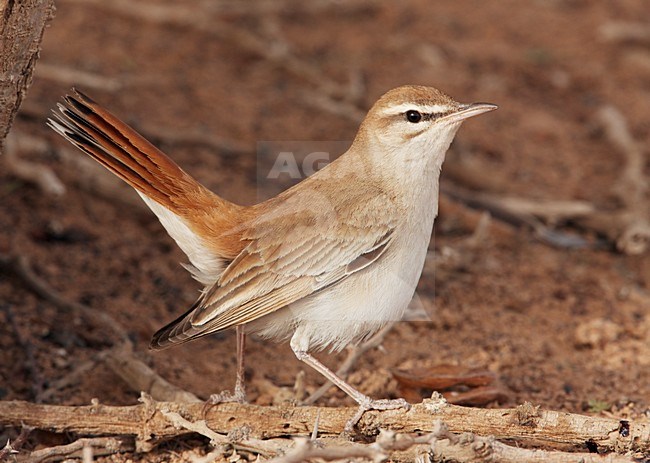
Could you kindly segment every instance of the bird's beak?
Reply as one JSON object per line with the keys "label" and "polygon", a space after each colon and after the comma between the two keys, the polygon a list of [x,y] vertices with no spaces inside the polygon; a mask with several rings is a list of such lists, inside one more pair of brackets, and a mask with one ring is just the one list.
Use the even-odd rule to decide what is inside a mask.
{"label": "bird's beak", "polygon": [[493,104],[487,103],[474,103],[468,104],[460,105],[457,111],[443,117],[439,119],[439,121],[452,122],[460,122],[468,118],[472,117],[491,111],[495,110],[499,107]]}

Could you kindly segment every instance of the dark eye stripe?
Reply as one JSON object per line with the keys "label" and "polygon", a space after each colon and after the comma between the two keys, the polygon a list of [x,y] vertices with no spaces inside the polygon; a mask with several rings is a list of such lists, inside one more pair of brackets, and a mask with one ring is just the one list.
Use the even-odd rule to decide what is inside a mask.
{"label": "dark eye stripe", "polygon": [[[454,111],[444,111],[446,112],[432,113],[424,113],[418,112],[420,119],[416,122],[414,120],[409,122],[415,123],[424,121],[429,121],[438,119],[445,116],[449,114]],[[402,113],[402,117],[406,116],[407,121],[410,114],[407,114],[411,112],[415,112],[415,110],[410,111],[405,112],[407,113]]]}

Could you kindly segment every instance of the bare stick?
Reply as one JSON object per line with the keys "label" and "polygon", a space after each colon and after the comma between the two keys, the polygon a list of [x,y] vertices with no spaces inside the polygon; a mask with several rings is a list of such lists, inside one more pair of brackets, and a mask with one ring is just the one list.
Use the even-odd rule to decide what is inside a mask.
{"label": "bare stick", "polygon": [[542,218],[551,223],[572,218],[588,217],[594,211],[594,207],[588,203],[580,201],[551,201],[541,202],[472,191],[452,185],[445,181],[441,185],[441,191],[449,197],[470,207],[489,211],[492,217],[514,225],[526,225],[533,229],[540,240],[556,247],[571,248],[588,247],[587,241],[578,236],[557,231],[545,225],[539,220]]}
{"label": "bare stick", "polygon": [[156,373],[141,361],[135,357],[133,351],[131,343],[125,343],[114,348],[107,352],[105,356],[105,362],[110,369],[120,377],[134,390],[139,391],[143,391],[153,397],[155,400],[177,402],[185,402],[204,403],[197,396],[170,383]]}
{"label": "bare stick", "polygon": [[86,72],[76,68],[72,68],[60,65],[40,62],[38,65],[36,76],[42,78],[68,84],[75,84],[82,88],[100,90],[110,92],[115,92],[123,87],[123,83],[120,79],[105,77],[94,73]]}
{"label": "bare stick", "polygon": [[322,460],[326,461],[343,460],[348,461],[353,458],[362,458],[366,460],[374,461],[378,462],[387,460],[388,455],[382,449],[375,446],[369,445],[351,444],[335,446],[321,447],[316,446],[313,441],[305,438],[300,438],[295,440],[294,448],[286,454],[270,460],[268,463],[300,463],[313,460]]}
{"label": "bare stick", "polygon": [[[22,136],[15,132],[10,132],[5,141],[5,150],[4,162],[7,172],[16,177],[26,182],[36,184],[45,194],[56,196],[62,196],[65,192],[65,188],[63,184],[51,169],[43,165],[21,159],[19,153],[21,151],[23,140],[29,137]],[[31,143],[30,149],[37,151],[44,151],[48,148]]]}
{"label": "bare stick", "polygon": [[8,440],[5,445],[0,451],[0,462],[4,461],[8,456],[17,454],[22,446],[26,441],[33,428],[27,426],[23,426],[20,433],[13,443]]}
{"label": "bare stick", "polygon": [[84,305],[64,298],[43,280],[35,274],[31,268],[27,257],[22,255],[14,256],[0,254],[0,269],[11,272],[22,280],[30,290],[43,299],[53,304],[62,311],[80,316],[97,328],[102,331],[108,329],[113,331],[117,338],[125,342],[129,342],[126,330],[123,329],[118,322],[105,312],[94,310]]}
{"label": "bare stick", "polygon": [[191,28],[214,36],[240,47],[250,53],[260,56],[297,77],[315,85],[320,92],[336,98],[345,98],[349,96],[347,86],[342,85],[335,81],[326,77],[321,69],[297,58],[285,47],[261,37],[252,34],[245,29],[236,27],[209,14],[204,10],[199,10],[179,4],[170,5],[154,4],[141,5],[127,0],[115,0],[108,2],[101,0],[65,0],[69,2],[90,5],[128,17],[163,24],[171,24]]}
{"label": "bare stick", "polygon": [[173,425],[179,429],[184,429],[204,436],[209,438],[212,446],[221,446],[232,445],[235,449],[249,451],[266,457],[278,454],[284,452],[289,446],[289,442],[285,440],[285,442],[281,444],[279,439],[271,440],[263,440],[245,437],[241,437],[238,439],[231,439],[226,435],[217,433],[208,427],[205,420],[200,420],[192,422],[184,418],[176,412],[164,411],[163,409],[162,413]]}
{"label": "bare stick", "polygon": [[343,117],[355,123],[359,123],[363,120],[365,113],[356,106],[345,100],[338,100],[325,93],[317,92],[302,91],[300,94],[300,103],[305,104],[316,109],[322,110],[339,117]]}
{"label": "bare stick", "polygon": [[31,377],[31,390],[33,396],[37,401],[44,388],[45,382],[42,373],[38,367],[33,344],[23,336],[22,331],[16,322],[12,307],[9,305],[5,305],[4,309],[7,315],[7,321],[25,355],[25,363]]}
{"label": "bare stick", "polygon": [[521,448],[504,444],[491,437],[483,437],[468,433],[458,436],[448,433],[431,440],[431,453],[434,460],[439,461],[479,462],[492,461],[497,461],[501,463],[518,463],[522,462],[537,463],[599,463],[605,461],[609,463],[630,463],[635,461],[632,457],[610,454],[605,456],[597,454],[542,450]]}
{"label": "bare stick", "polygon": [[625,162],[623,170],[618,181],[614,184],[612,191],[619,199],[622,205],[619,210],[592,215],[579,220],[579,224],[593,229],[603,234],[615,243],[618,250],[627,254],[640,254],[646,251],[650,245],[650,199],[647,192],[650,187],[650,178],[644,173],[646,157],[640,145],[633,137],[622,113],[612,106],[605,106],[596,113],[597,122],[603,126],[606,135],[611,144],[618,148],[624,156]]}
{"label": "bare stick", "polygon": [[[568,444],[582,448],[588,440],[602,450],[631,451],[650,451],[650,423],[626,421],[609,418],[593,417],[554,411],[538,410],[524,415],[519,409],[476,409],[451,405],[442,400],[426,400],[409,410],[368,411],[358,425],[358,432],[367,436],[375,435],[377,428],[392,429],[402,432],[432,432],[434,420],[443,420],[452,432],[469,432],[485,436],[491,435],[498,439],[515,439],[522,442],[531,441],[549,445]],[[160,439],[187,434],[187,430],[177,430],[161,412],[177,412],[188,421],[196,422],[202,420],[203,404],[156,403],[117,407],[102,405],[75,407],[43,405],[17,401],[0,402],[0,424],[19,426],[23,424],[41,429],[89,434],[120,435],[134,435],[144,441],[155,442]],[[234,428],[247,428],[250,438],[271,438],[289,435],[309,436],[319,411],[319,435],[323,437],[339,435],[350,417],[356,412],[356,407],[329,408],[280,406],[276,407],[264,407],[247,404],[226,403],[213,406],[206,415],[206,426],[220,434],[226,434]]]}
{"label": "bare stick", "polygon": [[[388,333],[393,327],[395,323],[390,323],[379,331],[367,341],[357,346],[355,346],[349,349],[347,357],[341,364],[338,370],[336,370],[336,375],[343,379],[346,379],[349,372],[360,357],[364,355],[367,351],[379,347]],[[310,405],[314,403],[324,395],[333,385],[330,381],[327,381],[306,399],[303,403],[307,405]]]}
{"label": "bare stick", "polygon": [[58,379],[48,381],[48,387],[40,393],[40,395],[36,397],[37,402],[43,402],[55,395],[56,393],[69,386],[76,384],[90,371],[97,366],[98,363],[102,361],[109,351],[102,351],[92,356],[90,360],[77,364],[73,370]]}
{"label": "bare stick", "polygon": [[69,444],[51,447],[31,452],[27,458],[21,459],[21,463],[38,463],[45,460],[81,457],[83,450],[89,447],[93,449],[96,456],[105,455],[109,455],[118,453],[133,452],[135,448],[132,438],[114,437],[97,437],[93,438],[81,438]]}
{"label": "bare stick", "polygon": [[305,13],[313,14],[326,12],[331,10],[335,11],[339,14],[360,14],[376,7],[380,4],[378,0],[358,0],[345,4],[335,0],[312,0],[308,2],[296,1],[257,0],[253,3],[245,2],[238,0],[208,0],[203,3],[205,8],[218,13],[262,15],[280,14],[286,11],[290,11],[294,14],[298,13],[307,14]]}
{"label": "bare stick", "polygon": [[623,114],[616,108],[612,106],[604,106],[596,113],[596,120],[603,126],[606,135],[611,144],[617,148],[625,157],[624,169],[613,189],[623,203],[629,206],[633,206],[643,200],[650,186],[644,172],[646,160],[640,145],[633,137]]}
{"label": "bare stick", "polygon": [[612,21],[602,25],[599,30],[601,36],[605,41],[618,43],[635,42],[645,44],[650,44],[650,23],[615,21],[617,22]]}
{"label": "bare stick", "polygon": [[[148,139],[169,145],[194,146],[205,147],[226,156],[253,153],[254,146],[235,140],[224,139],[202,130],[187,128],[180,130],[173,127],[162,127],[158,125],[148,124],[143,121],[135,127]],[[42,120],[43,115],[50,110],[36,103],[27,101],[21,108],[19,116],[28,119]],[[67,158],[70,153],[77,153],[73,150],[67,150],[56,147],[56,151],[62,153]],[[38,143],[45,150],[51,148],[49,143],[42,139]],[[25,143],[35,139],[32,134]]]}

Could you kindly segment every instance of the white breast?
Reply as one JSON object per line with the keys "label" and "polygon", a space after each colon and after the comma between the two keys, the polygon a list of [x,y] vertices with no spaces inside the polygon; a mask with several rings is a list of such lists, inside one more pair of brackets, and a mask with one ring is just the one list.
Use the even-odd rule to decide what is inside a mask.
{"label": "white breast", "polygon": [[318,350],[328,348],[333,351],[337,351],[372,334],[389,322],[400,320],[412,298],[422,271],[437,209],[437,176],[433,176],[426,187],[420,190],[421,195],[413,205],[403,223],[395,232],[395,239],[380,259],[365,269],[348,277],[335,285],[297,302],[286,308],[253,322],[247,327],[247,331],[256,333],[263,337],[284,340],[292,336],[292,344],[303,350]]}

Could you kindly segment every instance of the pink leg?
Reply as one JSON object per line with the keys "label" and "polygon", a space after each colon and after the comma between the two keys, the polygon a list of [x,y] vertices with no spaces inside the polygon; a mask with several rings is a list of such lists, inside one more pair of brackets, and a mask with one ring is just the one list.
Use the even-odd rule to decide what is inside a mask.
{"label": "pink leg", "polygon": [[223,391],[219,393],[211,395],[204,406],[204,414],[210,406],[222,403],[230,403],[234,402],[239,403],[246,403],[245,382],[245,366],[244,359],[245,337],[245,330],[243,326],[237,324],[236,328],[237,362],[236,382],[233,394],[228,391]]}
{"label": "pink leg", "polygon": [[236,326],[237,350],[237,364],[236,383],[234,391],[234,396],[239,403],[246,403],[245,382],[245,365],[244,361],[245,347],[245,341],[246,337],[244,328],[241,324]]}
{"label": "pink leg", "polygon": [[297,358],[313,368],[338,387],[359,404],[359,410],[345,425],[345,432],[351,432],[363,415],[368,410],[387,410],[401,408],[410,409],[410,404],[403,399],[396,399],[390,400],[388,399],[374,400],[359,391],[351,385],[342,379],[315,358],[305,351],[293,349]]}

